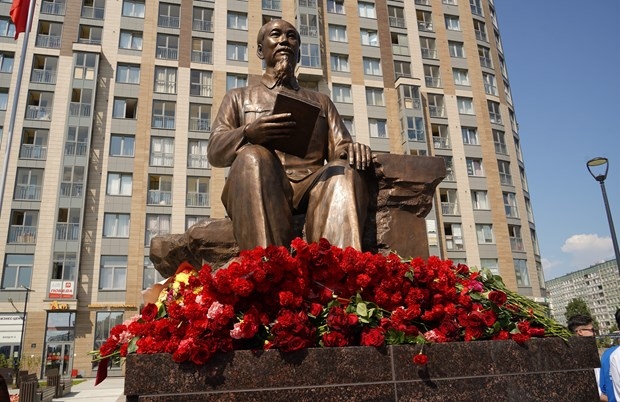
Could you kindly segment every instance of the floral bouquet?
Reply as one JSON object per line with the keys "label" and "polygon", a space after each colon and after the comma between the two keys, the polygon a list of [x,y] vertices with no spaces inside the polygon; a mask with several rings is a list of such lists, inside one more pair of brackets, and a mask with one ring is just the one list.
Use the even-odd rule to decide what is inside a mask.
{"label": "floral bouquet", "polygon": [[[226,267],[213,272],[207,264],[198,271],[187,263],[181,265],[174,276],[168,279],[154,302],[145,304],[140,314],[113,328],[107,341],[96,351],[91,352],[99,363],[98,382],[105,378],[109,359],[118,360],[130,353],[171,353],[174,361],[204,365],[215,353],[241,349],[276,349],[286,352],[313,347],[372,346],[482,340],[513,340],[521,344],[531,337],[555,336],[570,337],[568,330],[548,318],[543,307],[529,299],[507,290],[500,277],[487,270],[477,271],[434,257],[404,261],[397,254],[383,255],[332,246],[325,240],[309,244],[297,237],[289,249],[273,246],[244,251]],[[414,364],[425,365],[428,360],[422,349],[412,360]]]}

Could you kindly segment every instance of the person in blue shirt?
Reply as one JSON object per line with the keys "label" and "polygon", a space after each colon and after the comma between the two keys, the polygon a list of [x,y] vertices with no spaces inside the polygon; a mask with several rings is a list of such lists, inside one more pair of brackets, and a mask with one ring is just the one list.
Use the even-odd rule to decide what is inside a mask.
{"label": "person in blue shirt", "polygon": [[[620,377],[620,367],[618,367],[618,361],[620,361],[620,350],[617,345],[606,350],[601,357],[601,363],[599,385],[602,395],[600,400],[606,400],[610,402],[617,402],[619,397],[620,383],[616,383]],[[618,326],[620,329],[620,308],[615,313],[615,319]],[[606,396],[607,399],[603,399],[603,395]]]}

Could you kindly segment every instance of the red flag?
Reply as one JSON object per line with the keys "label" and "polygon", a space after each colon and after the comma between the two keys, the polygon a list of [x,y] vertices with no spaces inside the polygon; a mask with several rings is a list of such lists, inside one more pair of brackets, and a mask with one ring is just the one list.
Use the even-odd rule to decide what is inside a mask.
{"label": "red flag", "polygon": [[26,26],[27,24],[30,0],[13,0],[13,2],[10,11],[10,16],[15,26],[15,39],[17,39],[19,34],[26,31]]}

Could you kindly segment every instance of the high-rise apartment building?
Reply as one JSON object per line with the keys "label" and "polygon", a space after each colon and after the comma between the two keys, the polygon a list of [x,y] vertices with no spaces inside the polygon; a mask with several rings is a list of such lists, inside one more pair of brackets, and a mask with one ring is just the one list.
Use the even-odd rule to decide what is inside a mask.
{"label": "high-rise apartment building", "polygon": [[616,324],[614,316],[616,310],[620,308],[620,277],[618,273],[618,266],[616,260],[614,259],[552,279],[546,282],[546,286],[551,313],[554,319],[564,325],[568,324],[565,315],[568,304],[574,299],[581,299],[586,303],[591,314],[599,325],[599,332],[604,334],[609,332]]}
{"label": "high-rise apartment building", "polygon": [[[301,34],[300,84],[330,94],[355,140],[368,144],[376,152],[442,156],[449,172],[437,191],[435,207],[426,219],[430,253],[501,273],[507,286],[539,301],[546,296],[514,109],[494,5],[492,0],[220,0],[173,0],[146,2],[142,0],[44,0],[36,4],[21,86],[16,88],[23,33],[16,42],[9,18],[10,1],[0,2],[0,129],[5,131],[0,152],[4,154],[13,99],[19,93],[13,139],[8,155],[5,188],[0,219],[0,233],[7,241],[0,243],[0,351],[11,356],[23,345],[23,355],[46,367],[60,366],[64,374],[74,370],[90,377],[93,367],[87,354],[105,339],[111,326],[138,313],[142,300],[141,291],[159,279],[148,258],[150,239],[157,234],[180,233],[201,218],[226,215],[219,198],[225,179],[225,169],[211,169],[206,159],[211,121],[226,90],[258,80],[263,64],[256,56],[256,34],[262,24],[273,17],[295,22]],[[22,341],[21,322],[27,303],[27,322]]]}

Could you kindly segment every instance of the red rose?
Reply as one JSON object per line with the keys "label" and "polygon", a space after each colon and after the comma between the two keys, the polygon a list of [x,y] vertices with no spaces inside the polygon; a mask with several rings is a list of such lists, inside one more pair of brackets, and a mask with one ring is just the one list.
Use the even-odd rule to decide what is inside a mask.
{"label": "red rose", "polygon": [[513,334],[511,338],[516,342],[519,344],[523,344],[528,340],[530,339],[530,336],[524,334],[518,333],[514,334]]}
{"label": "red rose", "polygon": [[508,331],[504,330],[500,330],[500,332],[493,336],[493,339],[496,340],[506,340],[510,339],[510,335]]}
{"label": "red rose", "polygon": [[324,334],[322,338],[324,347],[343,347],[349,345],[347,340],[342,333],[335,331],[331,331],[331,332]]}
{"label": "red rose", "polygon": [[313,303],[310,305],[310,309],[309,313],[314,317],[318,317],[322,312],[322,305],[321,305],[317,303]]}
{"label": "red rose", "polygon": [[379,347],[383,345],[385,340],[383,328],[378,327],[376,328],[364,328],[364,329],[361,335],[360,344],[363,346],[370,346]]}
{"label": "red rose", "polygon": [[528,333],[530,336],[535,337],[544,337],[545,333],[545,329],[544,328],[540,328],[530,327]]}
{"label": "red rose", "polygon": [[417,365],[422,366],[426,365],[428,362],[428,356],[422,353],[419,353],[413,357],[413,363]]}
{"label": "red rose", "polygon": [[155,304],[151,303],[147,303],[143,308],[141,314],[142,320],[146,322],[150,322],[154,320],[157,316],[158,312],[158,308]]}
{"label": "red rose", "polygon": [[507,300],[507,297],[505,293],[501,291],[494,291],[496,290],[489,292],[488,297],[489,300],[500,306],[504,304]]}

